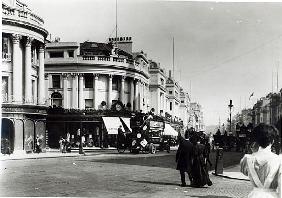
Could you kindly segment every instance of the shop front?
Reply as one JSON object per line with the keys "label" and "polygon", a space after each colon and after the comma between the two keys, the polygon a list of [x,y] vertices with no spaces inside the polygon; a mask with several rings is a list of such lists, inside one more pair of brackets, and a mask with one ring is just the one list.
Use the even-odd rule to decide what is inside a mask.
{"label": "shop front", "polygon": [[119,112],[97,111],[90,111],[68,110],[60,108],[51,108],[48,110],[47,123],[48,136],[49,148],[60,148],[60,143],[62,139],[70,143],[72,148],[78,148],[81,143],[83,147],[94,148],[101,148],[116,147],[117,139],[118,129],[120,125],[122,126],[124,131],[131,131],[130,126],[130,113]]}

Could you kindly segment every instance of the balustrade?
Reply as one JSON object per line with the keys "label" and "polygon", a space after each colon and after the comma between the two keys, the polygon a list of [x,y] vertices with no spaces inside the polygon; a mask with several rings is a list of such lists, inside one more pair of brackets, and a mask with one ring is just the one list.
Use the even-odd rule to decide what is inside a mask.
{"label": "balustrade", "polygon": [[3,18],[12,16],[12,17],[21,19],[26,20],[30,20],[36,23],[41,26],[44,24],[44,20],[38,16],[30,12],[16,9],[14,8],[6,7],[2,7],[2,10]]}

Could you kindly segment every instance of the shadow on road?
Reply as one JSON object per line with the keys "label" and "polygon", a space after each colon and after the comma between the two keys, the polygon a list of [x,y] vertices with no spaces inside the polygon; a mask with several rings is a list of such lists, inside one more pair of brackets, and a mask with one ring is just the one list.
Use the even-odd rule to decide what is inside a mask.
{"label": "shadow on road", "polygon": [[165,185],[178,186],[180,185],[176,183],[166,182],[152,181],[143,181],[129,180],[130,181],[140,183],[154,184],[163,185]]}
{"label": "shadow on road", "polygon": [[189,195],[190,197],[199,198],[231,198],[233,197],[225,196],[211,195],[197,196]]}
{"label": "shadow on road", "polygon": [[176,168],[175,157],[175,153],[174,153],[163,156],[159,156],[151,157],[152,156],[144,157],[139,157],[137,156],[133,158],[128,158],[110,159],[97,159],[91,161],[95,162],[111,163],[118,164],[134,165],[145,166],[154,167],[169,168],[174,169]]}
{"label": "shadow on road", "polygon": [[[143,181],[129,180],[130,181],[140,183],[142,183],[155,184],[162,185],[177,186],[181,186],[177,183],[166,182],[154,181]],[[197,187],[200,188],[209,188],[205,186],[203,187]],[[187,187],[189,187],[194,188],[194,187],[188,185]]]}

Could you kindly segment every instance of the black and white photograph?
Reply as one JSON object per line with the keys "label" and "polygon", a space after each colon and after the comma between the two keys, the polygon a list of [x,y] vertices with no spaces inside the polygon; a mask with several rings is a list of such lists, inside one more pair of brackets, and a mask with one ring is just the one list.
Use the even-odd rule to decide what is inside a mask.
{"label": "black and white photograph", "polygon": [[282,155],[281,151],[282,135],[282,1],[225,0],[221,1],[181,0],[2,0],[2,48],[1,75],[2,83],[0,119],[1,136],[0,171],[0,197],[55,197],[142,198],[282,198]]}

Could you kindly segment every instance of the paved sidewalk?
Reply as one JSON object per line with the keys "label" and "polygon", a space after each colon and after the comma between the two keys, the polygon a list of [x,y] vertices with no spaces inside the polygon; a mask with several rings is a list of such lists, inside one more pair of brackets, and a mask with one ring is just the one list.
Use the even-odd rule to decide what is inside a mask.
{"label": "paved sidewalk", "polygon": [[48,158],[66,157],[72,157],[79,156],[80,154],[76,152],[70,153],[62,153],[58,151],[46,151],[48,152],[40,153],[27,153],[29,154],[23,153],[19,153],[8,155],[0,155],[0,161],[13,160],[30,159]]}
{"label": "paved sidewalk", "polygon": [[[244,180],[249,181],[249,178],[241,173],[240,170],[240,166],[239,164],[235,166],[234,166],[224,169],[223,174],[218,174],[217,176],[223,177],[231,179]],[[213,173],[214,175],[214,170]]]}

